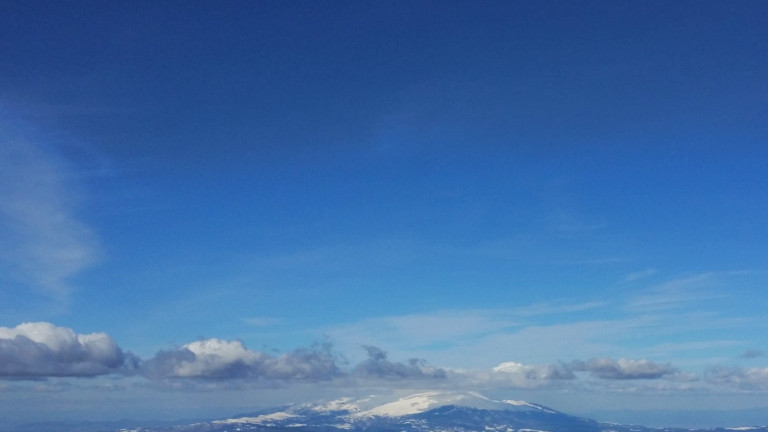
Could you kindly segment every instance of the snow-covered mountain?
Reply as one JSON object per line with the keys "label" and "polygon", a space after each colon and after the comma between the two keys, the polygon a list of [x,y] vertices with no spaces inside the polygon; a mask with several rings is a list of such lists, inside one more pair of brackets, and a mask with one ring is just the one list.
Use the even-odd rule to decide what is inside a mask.
{"label": "snow-covered mountain", "polygon": [[[537,404],[510,400],[493,400],[474,392],[433,392],[418,393],[395,400],[389,400],[376,396],[360,398],[345,398],[317,403],[292,405],[273,410],[259,412],[228,419],[167,427],[120,429],[119,432],[242,432],[250,431],[273,432],[283,431],[300,432],[366,432],[370,431],[393,432],[467,432],[472,431],[499,432],[691,432],[690,430],[658,429],[602,423],[589,419],[571,416]],[[766,427],[750,428],[750,432],[768,432]]]}
{"label": "snow-covered mountain", "polygon": [[522,401],[506,400],[502,401],[492,400],[476,392],[425,392],[398,399],[392,402],[377,406],[367,410],[356,412],[350,416],[358,419],[380,417],[399,417],[421,413],[447,405],[483,410],[514,411],[527,411],[534,410],[547,411],[547,408]]}

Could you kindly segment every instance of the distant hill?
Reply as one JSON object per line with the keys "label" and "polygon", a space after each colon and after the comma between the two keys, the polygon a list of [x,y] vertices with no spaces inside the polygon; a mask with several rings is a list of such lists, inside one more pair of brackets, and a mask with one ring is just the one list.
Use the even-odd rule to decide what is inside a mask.
{"label": "distant hill", "polygon": [[[522,432],[697,432],[701,430],[667,428],[656,429],[633,425],[612,424],[566,414],[544,406],[523,401],[503,400],[493,400],[474,392],[424,392],[391,401],[375,396],[363,398],[345,398],[318,403],[300,404],[246,414],[227,419],[158,426],[125,425],[117,429],[93,429],[97,424],[84,425],[80,428],[63,428],[59,425],[38,425],[41,429],[21,429],[13,432],[25,432],[35,430],[52,430],[71,432],[92,432],[101,431],[124,432],[243,432],[252,431],[277,432]],[[707,429],[708,432],[768,432],[768,426],[745,426],[730,428]]]}

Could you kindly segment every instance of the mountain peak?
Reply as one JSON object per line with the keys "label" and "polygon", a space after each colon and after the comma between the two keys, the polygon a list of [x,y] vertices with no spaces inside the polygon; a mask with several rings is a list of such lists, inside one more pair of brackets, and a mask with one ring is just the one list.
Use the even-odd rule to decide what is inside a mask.
{"label": "mountain peak", "polygon": [[407,396],[394,401],[352,414],[352,418],[380,417],[399,417],[422,413],[439,407],[451,405],[486,410],[513,410],[517,411],[536,410],[552,411],[539,406],[522,401],[499,401],[488,398],[477,392],[433,391],[428,391]]}
{"label": "mountain peak", "polygon": [[[603,423],[562,413],[537,404],[514,400],[494,400],[476,392],[442,391],[425,391],[393,400],[384,396],[369,396],[361,398],[348,397],[317,403],[287,406],[235,418],[168,427],[138,428],[133,431],[152,432],[277,432],[289,430],[296,432],[361,432],[374,431],[423,432],[438,431],[469,432],[481,430],[489,432],[620,432],[714,432],[712,430],[652,429],[636,426]],[[718,429],[727,432],[768,432],[768,426]],[[119,432],[128,432],[127,428]]]}

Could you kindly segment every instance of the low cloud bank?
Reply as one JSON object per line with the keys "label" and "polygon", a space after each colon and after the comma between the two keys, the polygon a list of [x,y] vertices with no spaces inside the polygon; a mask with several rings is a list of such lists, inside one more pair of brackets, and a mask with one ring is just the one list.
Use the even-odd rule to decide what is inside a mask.
{"label": "low cloud bank", "polygon": [[705,378],[708,382],[721,386],[725,386],[747,391],[763,391],[768,390],[768,367],[752,367],[748,368],[734,367],[717,367],[711,369],[706,373]]}
{"label": "low cloud bank", "polygon": [[548,365],[528,365],[515,362],[504,362],[492,369],[496,373],[518,375],[523,377],[527,380],[538,381],[561,380],[567,380],[574,379],[575,375],[567,366],[560,364],[556,365],[552,364]]}
{"label": "low cloud bank", "polygon": [[572,371],[588,372],[593,376],[598,378],[612,380],[656,379],[658,379],[678,373],[678,370],[674,368],[668,363],[664,364],[657,363],[644,359],[628,359],[622,358],[618,360],[614,360],[609,358],[596,358],[585,361],[573,361],[569,367]]}
{"label": "low cloud bank", "polygon": [[447,377],[444,370],[427,366],[425,361],[417,359],[401,362],[389,361],[384,351],[374,346],[365,346],[369,358],[346,372],[342,371],[330,343],[318,343],[306,348],[300,348],[281,355],[274,355],[248,349],[241,341],[212,338],[188,343],[177,348],[160,351],[150,359],[142,360],[122,350],[107,333],[77,334],[74,330],[44,322],[23,323],[14,328],[0,327],[0,378],[13,379],[38,379],[48,377],[90,377],[109,374],[139,375],[152,380],[176,380],[193,379],[213,381],[237,379],[292,382],[320,382],[346,377],[369,379],[398,380],[441,379]]}
{"label": "low cloud bank", "polygon": [[[308,382],[327,381],[347,376],[362,379],[375,379],[388,381],[449,379],[458,382],[478,382],[508,386],[530,387],[549,382],[577,379],[576,372],[586,372],[596,378],[607,380],[659,379],[677,375],[679,371],[668,364],[660,364],[648,360],[600,358],[549,365],[529,365],[506,361],[489,371],[467,371],[451,370],[450,374],[444,369],[430,366],[422,359],[413,359],[403,362],[390,361],[384,350],[372,345],[363,346],[369,357],[345,372],[341,369],[329,343],[319,343],[307,348],[300,348],[282,355],[274,355],[248,349],[242,342],[214,338],[195,341],[173,349],[160,351],[150,359],[142,361],[122,351],[106,333],[78,334],[71,329],[43,322],[21,324],[13,328],[0,327],[0,377],[92,376],[108,374],[133,372],[153,380],[178,379],[196,379],[221,380],[244,379]],[[762,379],[761,370],[721,370],[710,374],[710,381],[728,382],[743,387],[745,382],[755,381],[755,377]]]}
{"label": "low cloud bank", "polygon": [[347,366],[342,357],[333,352],[331,343],[319,343],[278,355],[248,349],[241,341],[212,338],[195,341],[176,348],[159,351],[152,358],[143,360],[121,349],[110,336],[104,333],[78,334],[74,330],[44,322],[28,322],[12,328],[0,326],[0,379],[38,380],[50,377],[93,377],[103,375],[135,375],[170,388],[216,388],[223,386],[279,385],[283,383],[310,383],[335,381],[339,385],[409,385],[430,385],[457,388],[572,388],[583,385],[605,388],[625,388],[618,382],[633,380],[635,389],[663,387],[668,390],[714,389],[744,391],[768,391],[768,368],[716,367],[701,375],[682,372],[668,363],[659,363],[645,359],[619,358],[596,358],[551,364],[526,364],[506,361],[491,369],[464,370],[433,367],[423,360],[391,361],[384,350],[375,346],[363,346],[369,356],[358,364]]}
{"label": "low cloud bank", "polygon": [[446,371],[440,368],[434,368],[427,365],[426,361],[419,359],[410,359],[407,363],[399,362],[392,362],[387,359],[387,353],[379,348],[374,346],[367,345],[363,347],[368,352],[368,358],[359,364],[353,369],[353,373],[362,377],[369,377],[390,380],[421,379],[442,379],[446,378]]}
{"label": "low cloud bank", "polygon": [[152,379],[181,378],[231,379],[242,378],[294,381],[321,381],[330,380],[342,375],[328,344],[317,344],[310,348],[303,348],[278,356],[249,350],[239,341],[228,341],[214,338],[193,342],[176,349],[161,351],[141,365],[141,374]]}
{"label": "low cloud bank", "polygon": [[26,378],[80,376],[87,377],[128,371],[136,359],[128,353],[124,353],[106,333],[77,334],[71,329],[44,322],[22,323],[14,328],[0,327],[0,377],[15,378]]}

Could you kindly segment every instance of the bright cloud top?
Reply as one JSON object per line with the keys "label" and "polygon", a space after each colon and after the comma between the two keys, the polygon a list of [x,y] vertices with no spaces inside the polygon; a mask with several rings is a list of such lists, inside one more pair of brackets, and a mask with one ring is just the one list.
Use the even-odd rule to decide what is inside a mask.
{"label": "bright cloud top", "polygon": [[318,381],[331,379],[339,375],[339,370],[329,350],[329,346],[319,345],[306,349],[298,349],[290,353],[279,356],[272,356],[268,354],[249,350],[239,341],[229,341],[213,338],[193,342],[172,350],[162,351],[145,363],[142,369],[145,375],[152,378],[217,378],[221,379],[250,378],[274,380]]}
{"label": "bright cloud top", "polygon": [[0,377],[83,376],[93,376],[117,372],[125,364],[127,357],[110,337],[104,333],[78,334],[71,329],[44,322],[22,323],[14,328],[0,327]]}
{"label": "bright cloud top", "polygon": [[619,358],[597,358],[553,364],[527,364],[511,361],[502,363],[491,369],[453,369],[430,366],[425,360],[390,361],[385,351],[375,346],[363,346],[368,358],[354,365],[345,366],[341,356],[334,352],[330,343],[319,343],[280,355],[250,350],[241,341],[212,338],[195,341],[173,349],[159,351],[149,360],[142,360],[121,349],[111,337],[104,333],[78,334],[74,330],[44,322],[22,323],[14,328],[0,327],[0,379],[36,379],[48,377],[88,377],[111,374],[119,377],[136,373],[152,381],[205,381],[207,385],[218,382],[225,386],[232,382],[255,383],[306,383],[334,381],[340,386],[378,385],[413,386],[432,386],[458,388],[485,388],[506,389],[557,388],[586,385],[600,381],[668,381],[672,389],[689,390],[694,382],[700,388],[745,391],[762,391],[768,389],[768,373],[766,368],[713,368],[701,377],[695,374],[682,372],[668,363],[659,363],[646,359]]}

